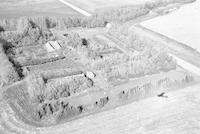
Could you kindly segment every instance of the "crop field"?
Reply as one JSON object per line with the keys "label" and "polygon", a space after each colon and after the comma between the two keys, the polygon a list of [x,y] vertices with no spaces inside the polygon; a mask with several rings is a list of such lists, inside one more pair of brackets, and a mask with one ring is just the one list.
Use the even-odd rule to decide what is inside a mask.
{"label": "crop field", "polygon": [[150,0],[142,0],[144,1],[138,0],[133,0],[135,1],[130,0],[126,0],[122,1],[118,0],[100,0],[102,1],[96,0],[80,0],[82,1],[78,0],[65,0],[67,1],[71,3],[72,3],[78,7],[80,7],[87,11],[93,12],[97,10],[110,7],[125,6],[130,5],[128,6],[132,5],[136,5],[143,4],[148,1]]}
{"label": "crop field", "polygon": [[[48,0],[42,1],[34,0],[29,2],[27,1],[20,1],[22,2],[14,1],[10,1],[12,2],[2,1],[0,3],[0,19],[5,18],[16,18],[26,16],[30,17],[33,16],[68,16],[72,15],[75,16],[79,16],[80,14],[63,4],[56,0]],[[13,4],[14,3],[16,4]]]}
{"label": "crop field", "polygon": [[154,31],[166,36],[180,42],[185,44],[197,50],[199,50],[200,48],[199,43],[200,39],[199,37],[200,33],[200,29],[199,25],[200,21],[200,9],[199,7],[200,1],[198,0],[196,2],[182,6],[182,7],[174,12],[167,15],[162,16],[149,20],[146,21],[140,24],[143,26]]}

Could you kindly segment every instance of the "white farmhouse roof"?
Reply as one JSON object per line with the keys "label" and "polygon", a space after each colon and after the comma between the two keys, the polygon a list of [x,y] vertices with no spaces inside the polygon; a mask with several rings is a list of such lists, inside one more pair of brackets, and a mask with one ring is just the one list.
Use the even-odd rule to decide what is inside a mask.
{"label": "white farmhouse roof", "polygon": [[107,23],[106,27],[109,29],[113,26],[112,25],[111,23]]}
{"label": "white farmhouse roof", "polygon": [[57,50],[58,50],[62,47],[61,46],[58,41],[50,41],[48,42],[47,42],[45,46],[46,46],[47,51],[50,52]]}

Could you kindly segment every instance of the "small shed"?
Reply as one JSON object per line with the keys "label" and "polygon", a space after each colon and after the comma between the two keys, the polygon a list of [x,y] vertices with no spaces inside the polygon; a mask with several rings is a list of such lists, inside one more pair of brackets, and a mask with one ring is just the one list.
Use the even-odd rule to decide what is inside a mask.
{"label": "small shed", "polygon": [[59,42],[57,41],[50,41],[45,44],[45,45],[47,52],[51,52],[61,49],[61,46]]}
{"label": "small shed", "polygon": [[91,79],[93,79],[96,75],[92,72],[88,71],[85,73],[86,77],[87,77]]}
{"label": "small shed", "polygon": [[107,23],[106,26],[106,28],[110,29],[112,26],[112,24],[111,23]]}

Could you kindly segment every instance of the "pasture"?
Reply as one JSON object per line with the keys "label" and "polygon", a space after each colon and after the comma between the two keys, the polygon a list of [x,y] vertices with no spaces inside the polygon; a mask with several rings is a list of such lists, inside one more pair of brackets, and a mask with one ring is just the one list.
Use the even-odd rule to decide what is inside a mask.
{"label": "pasture", "polygon": [[175,40],[185,44],[195,49],[200,49],[199,43],[200,41],[200,25],[199,27],[200,21],[200,7],[199,9],[200,0],[197,0],[196,2],[182,6],[181,8],[174,12],[166,15],[162,16],[149,20],[146,21],[140,24],[143,26],[154,31],[164,35]]}
{"label": "pasture", "polygon": [[46,0],[42,1],[34,0],[31,0],[27,1],[19,1],[21,2],[15,1],[1,1],[0,4],[0,19],[5,18],[16,18],[24,16],[26,17],[37,16],[54,16],[58,17],[63,16],[79,16],[80,14],[69,7],[56,0]]}

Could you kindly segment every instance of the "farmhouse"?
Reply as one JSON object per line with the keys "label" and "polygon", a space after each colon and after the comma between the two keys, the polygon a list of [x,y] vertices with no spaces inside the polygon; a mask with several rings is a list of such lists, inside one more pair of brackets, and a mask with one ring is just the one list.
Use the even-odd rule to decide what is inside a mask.
{"label": "farmhouse", "polygon": [[50,41],[45,44],[45,45],[47,52],[52,52],[60,49],[61,47],[60,43],[57,41]]}

